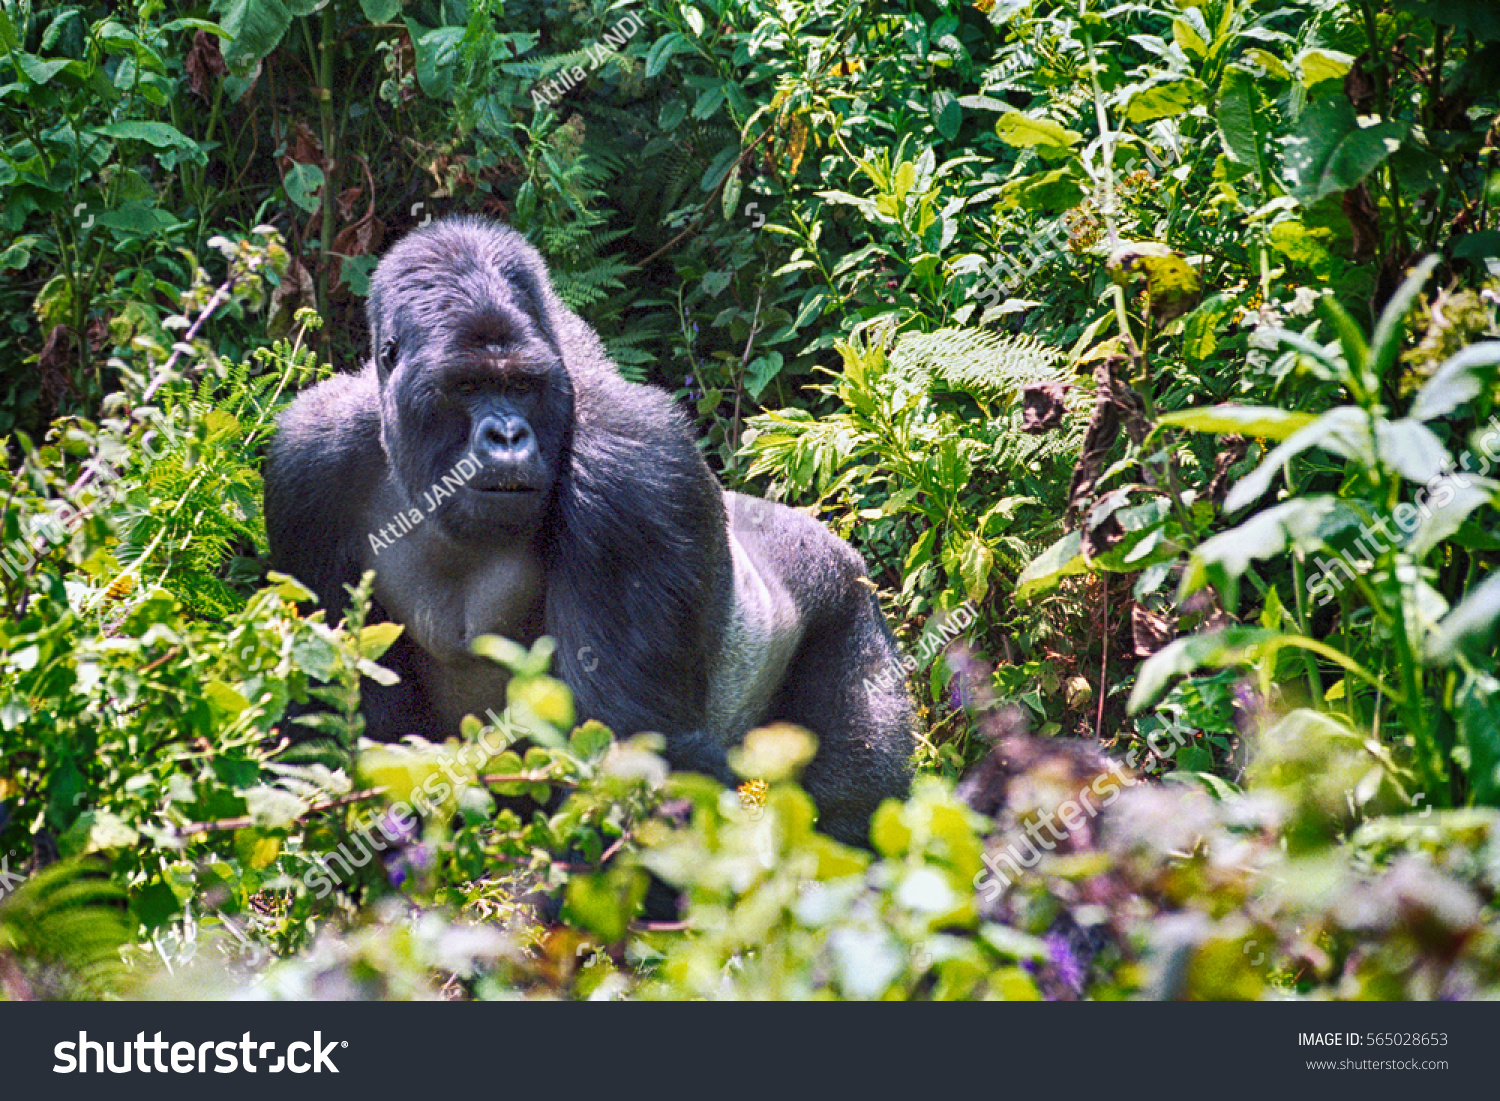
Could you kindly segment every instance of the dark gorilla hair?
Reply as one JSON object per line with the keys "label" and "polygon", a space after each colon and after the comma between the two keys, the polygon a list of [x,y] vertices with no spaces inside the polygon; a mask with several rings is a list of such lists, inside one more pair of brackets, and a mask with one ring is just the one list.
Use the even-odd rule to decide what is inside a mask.
{"label": "dark gorilla hair", "polygon": [[646,729],[664,734],[670,763],[733,783],[725,751],[754,726],[777,720],[803,724],[820,739],[803,781],[819,806],[821,828],[843,840],[866,845],[869,816],[882,799],[907,793],[913,722],[899,660],[857,553],[810,517],[776,504],[722,491],[699,453],[689,423],[665,392],[623,380],[593,330],[556,298],[543,260],[519,233],[480,218],[432,222],[399,242],[377,266],[368,307],[373,359],[359,375],[331,378],[303,394],[283,416],[266,470],[266,517],[274,565],[304,581],[335,620],[364,569],[377,571],[373,616],[406,626],[382,662],[402,677],[393,687],[364,682],[362,708],[371,738],[448,737],[463,716],[503,704],[505,671],[469,653],[474,637],[495,632],[528,644],[544,633],[557,640],[557,673],[573,690],[580,717],[599,719],[623,737]]}

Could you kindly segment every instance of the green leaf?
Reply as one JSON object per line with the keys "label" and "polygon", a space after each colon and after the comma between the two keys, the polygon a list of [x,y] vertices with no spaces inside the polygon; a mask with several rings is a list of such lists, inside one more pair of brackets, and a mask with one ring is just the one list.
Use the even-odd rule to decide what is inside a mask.
{"label": "green leaf", "polygon": [[585,761],[597,758],[602,758],[613,742],[613,737],[609,729],[601,723],[591,720],[576,728],[569,736],[570,751],[578,758]]}
{"label": "green leaf", "polygon": [[1471,671],[1463,686],[1455,695],[1457,725],[1461,742],[1470,752],[1470,762],[1467,774],[1473,787],[1469,797],[1475,806],[1493,807],[1500,799],[1500,760],[1496,757],[1500,748],[1500,680],[1488,673]]}
{"label": "green leaf", "polygon": [[1295,431],[1265,457],[1256,469],[1237,483],[1226,497],[1224,504],[1225,512],[1232,513],[1252,503],[1268,491],[1274,478],[1278,476],[1289,460],[1304,451],[1316,446],[1326,446],[1330,436],[1339,433],[1359,432],[1366,427],[1366,415],[1363,410],[1352,406],[1341,406],[1328,411],[1309,424]]}
{"label": "green leaf", "polygon": [[1326,494],[1298,497],[1258,512],[1236,527],[1208,539],[1195,548],[1182,587],[1184,595],[1200,589],[1204,583],[1212,583],[1223,596],[1226,607],[1232,612],[1237,606],[1238,582],[1254,560],[1270,559],[1285,552],[1289,543],[1300,552],[1321,548],[1323,544],[1322,534],[1330,526],[1329,521],[1341,513],[1354,517],[1352,508],[1335,497]]}
{"label": "green leaf", "polygon": [[1031,174],[1005,184],[1000,191],[1001,201],[1029,211],[1061,211],[1070,209],[1078,204],[1088,192],[1086,179],[1080,175],[1074,164],[1070,163],[1058,168]]}
{"label": "green leaf", "polygon": [[297,163],[286,173],[285,186],[288,199],[303,210],[310,213],[317,209],[320,203],[320,196],[325,184],[325,175],[318,165]]}
{"label": "green leaf", "polygon": [[1286,410],[1274,407],[1220,404],[1214,406],[1182,410],[1163,414],[1158,418],[1161,423],[1207,433],[1232,433],[1281,441],[1315,421],[1317,416],[1309,413]]}
{"label": "green leaf", "polygon": [[[1496,501],[1500,485],[1488,479],[1456,474],[1435,479],[1429,484],[1426,499],[1419,495],[1416,507],[1421,511],[1421,518],[1405,548],[1418,562],[1444,541],[1457,533],[1472,512],[1486,503]],[[1445,504],[1428,506],[1426,502],[1441,494]]]}
{"label": "green leaf", "polygon": [[1500,341],[1491,341],[1472,345],[1445,361],[1417,393],[1409,412],[1411,419],[1424,422],[1450,413],[1460,405],[1477,397],[1495,382],[1496,365],[1500,363]]}
{"label": "green leaf", "polygon": [[1404,331],[1404,319],[1441,259],[1439,255],[1429,255],[1412,267],[1410,272],[1387,303],[1378,321],[1371,343],[1369,369],[1376,379],[1384,379],[1396,361]]}
{"label": "green leaf", "polygon": [[1500,231],[1492,230],[1465,233],[1459,237],[1453,245],[1453,254],[1455,258],[1479,262],[1488,259],[1500,257]]}
{"label": "green leaf", "polygon": [[721,211],[726,221],[732,223],[739,213],[739,201],[742,191],[742,180],[739,169],[739,163],[736,162],[726,178],[723,190],[721,194]]}
{"label": "green leaf", "polygon": [[[1451,461],[1451,457],[1440,439],[1423,424],[1407,417],[1396,421],[1376,420],[1377,450],[1381,463],[1408,480],[1421,485],[1426,485],[1438,477]],[[1361,454],[1367,445],[1367,430],[1363,438],[1366,442],[1360,449]],[[1351,458],[1359,456],[1350,453]]]}
{"label": "green leaf", "polygon": [[39,85],[45,85],[59,72],[69,67],[72,63],[67,59],[44,60],[29,53],[21,53],[17,59],[21,70],[32,83]]}
{"label": "green leaf", "polygon": [[242,71],[251,67],[272,52],[279,44],[294,16],[282,0],[228,0],[219,23],[229,37],[222,45],[223,58],[233,70]]}
{"label": "green leaf", "polygon": [[1010,146],[1021,148],[1036,148],[1043,156],[1051,158],[1067,155],[1071,147],[1082,141],[1082,134],[1065,128],[1050,119],[1033,117],[1011,109],[1003,114],[996,124],[996,132],[1000,139]]}
{"label": "green leaf", "polygon": [[1209,297],[1183,319],[1182,339],[1184,355],[1192,361],[1203,362],[1210,358],[1217,349],[1219,336],[1218,327],[1224,318],[1229,315],[1236,306],[1235,297],[1224,293],[1218,293]]}
{"label": "green leaf", "polygon": [[1500,570],[1492,572],[1441,620],[1429,638],[1425,649],[1429,660],[1446,665],[1456,659],[1462,649],[1471,644],[1484,645],[1493,632],[1500,615]]}
{"label": "green leaf", "polygon": [[959,100],[946,90],[939,90],[933,93],[931,104],[931,111],[935,127],[943,138],[950,141],[957,137],[963,121],[963,114]]}
{"label": "green leaf", "polygon": [[1398,148],[1408,129],[1405,123],[1385,122],[1368,127],[1360,127],[1349,102],[1340,90],[1322,94],[1310,102],[1297,121],[1295,133],[1285,139],[1285,171],[1294,197],[1305,207],[1332,193],[1353,188]]}
{"label": "green leaf", "polygon": [[1253,79],[1242,70],[1231,68],[1225,73],[1215,114],[1223,147],[1230,159],[1253,169],[1259,177],[1265,170],[1263,151],[1266,139],[1266,130],[1263,124],[1258,95]]}
{"label": "green leaf", "polygon": [[466,28],[444,26],[428,29],[407,18],[406,23],[415,53],[415,68],[419,86],[425,94],[439,100],[449,98],[453,89],[453,75]]}
{"label": "green leaf", "polygon": [[199,145],[174,127],[165,123],[144,121],[123,121],[100,126],[96,132],[116,139],[141,141],[154,147],[165,149],[172,148],[199,155]]}
{"label": "green leaf", "polygon": [[1298,219],[1287,219],[1274,224],[1269,233],[1269,244],[1295,263],[1310,269],[1314,274],[1325,275],[1330,271],[1334,257],[1328,246],[1333,240],[1333,232],[1325,227],[1309,227]]}
{"label": "green leaf", "polygon": [[1195,635],[1173,641],[1141,665],[1128,704],[1128,713],[1136,714],[1152,704],[1164,693],[1172,680],[1191,673],[1203,666],[1224,667],[1244,664],[1255,660],[1264,644],[1279,637],[1278,633],[1260,628],[1237,626],[1215,633]]}
{"label": "green leaf", "polygon": [[1265,75],[1269,75],[1280,80],[1287,80],[1291,79],[1291,73],[1275,55],[1264,49],[1257,47],[1246,50],[1240,63],[1251,67],[1253,75],[1262,75],[1253,71],[1257,69],[1262,70]]}
{"label": "green leaf", "polygon": [[567,921],[591,932],[605,942],[614,942],[624,937],[631,919],[636,916],[647,886],[647,876],[638,870],[618,866],[597,874],[572,876],[567,885],[564,916]]}
{"label": "green leaf", "polygon": [[1172,23],[1173,41],[1186,53],[1201,59],[1206,59],[1209,53],[1208,32],[1206,24],[1200,11],[1196,8],[1189,8],[1181,18],[1174,19]]}
{"label": "green leaf", "polygon": [[148,929],[154,929],[165,924],[180,910],[181,904],[170,888],[164,883],[156,882],[131,891],[129,898],[130,910],[137,921]]}
{"label": "green leaf", "polygon": [[961,550],[959,560],[959,573],[968,596],[977,603],[983,600],[989,588],[989,576],[994,564],[994,553],[979,533],[970,533]]}
{"label": "green leaf", "polygon": [[1125,111],[1125,120],[1136,123],[1143,123],[1180,116],[1199,104],[1206,93],[1206,87],[1197,79],[1188,78],[1149,82],[1130,96]]}
{"label": "green leaf", "polygon": [[402,0],[360,0],[360,7],[366,18],[373,24],[390,23],[401,10]]}
{"label": "green leaf", "polygon": [[772,351],[763,355],[755,357],[747,366],[744,382],[747,391],[754,400],[759,401],[761,395],[770,384],[780,373],[784,366],[784,358],[781,352]]}
{"label": "green leaf", "polygon": [[731,142],[718,154],[705,171],[700,181],[700,188],[706,193],[712,193],[719,185],[732,166],[737,163],[741,151],[737,142]]}
{"label": "green leaf", "polygon": [[647,55],[644,76],[649,79],[660,74],[672,56],[677,53],[691,48],[690,44],[683,34],[674,31],[665,35],[654,43]]}
{"label": "green leaf", "polygon": [[1304,89],[1311,89],[1322,81],[1341,80],[1352,67],[1355,60],[1353,56],[1342,52],[1315,48],[1309,48],[1298,55],[1294,63],[1299,72]]}
{"label": "green leaf", "polygon": [[1066,534],[1030,562],[1017,580],[1015,594],[1017,601],[1053,589],[1063,578],[1085,572],[1088,567],[1081,554],[1081,534],[1076,530]]}

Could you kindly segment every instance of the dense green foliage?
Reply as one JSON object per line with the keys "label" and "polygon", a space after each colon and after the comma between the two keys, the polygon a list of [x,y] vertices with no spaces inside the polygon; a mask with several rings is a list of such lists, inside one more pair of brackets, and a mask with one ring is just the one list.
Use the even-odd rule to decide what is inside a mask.
{"label": "dense green foliage", "polygon": [[[0,417],[7,441],[0,533],[0,992],[9,997],[222,995],[250,984],[277,996],[855,997],[1466,997],[1499,984],[1500,624],[1500,19],[1489,0],[912,0],[908,2],[232,0],[168,6],[0,0]],[[448,744],[362,742],[357,693],[396,631],[364,620],[369,581],[344,624],[298,612],[301,585],[266,571],[259,468],[277,410],[311,381],[359,362],[367,278],[383,245],[435,212],[487,211],[528,233],[629,376],[667,387],[696,415],[708,460],[727,484],[807,507],[863,551],[901,644],[924,721],[913,797],[878,814],[867,853],[822,838],[796,778],[813,747],[789,727],[756,731],[737,758],[741,790],[667,773],[650,735],[576,724],[567,688],[548,677],[551,649],[486,640],[484,655],[513,669],[507,699]],[[321,699],[320,743],[291,746],[280,734],[289,706]],[[651,875],[685,893],[682,922],[642,920]]]}

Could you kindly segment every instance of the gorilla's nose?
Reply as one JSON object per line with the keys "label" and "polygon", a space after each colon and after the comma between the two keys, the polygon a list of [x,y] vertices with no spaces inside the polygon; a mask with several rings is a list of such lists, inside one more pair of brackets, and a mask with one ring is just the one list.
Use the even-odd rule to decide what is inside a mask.
{"label": "gorilla's nose", "polygon": [[528,422],[522,417],[510,414],[487,418],[480,429],[479,440],[482,447],[494,457],[513,461],[526,458],[534,448],[534,435]]}

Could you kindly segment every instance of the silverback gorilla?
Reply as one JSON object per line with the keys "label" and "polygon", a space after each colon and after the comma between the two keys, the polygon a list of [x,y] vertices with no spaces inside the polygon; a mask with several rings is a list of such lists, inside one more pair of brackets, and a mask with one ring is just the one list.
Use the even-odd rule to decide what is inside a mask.
{"label": "silverback gorilla", "polygon": [[908,792],[913,715],[900,676],[884,675],[899,659],[856,551],[808,516],[782,506],[722,490],[696,448],[689,424],[665,392],[623,380],[593,330],[556,298],[542,257],[517,232],[482,218],[451,218],[420,227],[387,253],[375,271],[368,308],[373,359],[359,375],[334,377],[303,393],[282,417],[265,474],[265,511],[273,565],[307,583],[334,622],[364,569],[377,571],[371,621],[390,620],[406,628],[382,661],[402,678],[390,687],[363,682],[366,734],[380,740],[454,735],[464,714],[481,715],[504,699],[505,670],[469,652],[475,637],[495,633],[528,645],[544,633],[557,640],[558,674],[573,691],[580,717],[600,720],[621,736],[649,730],[665,735],[669,764],[734,783],[725,752],[755,725],[780,720],[803,725],[820,740],[802,780],[819,808],[820,829],[845,842],[868,845],[868,818],[883,799]]}

